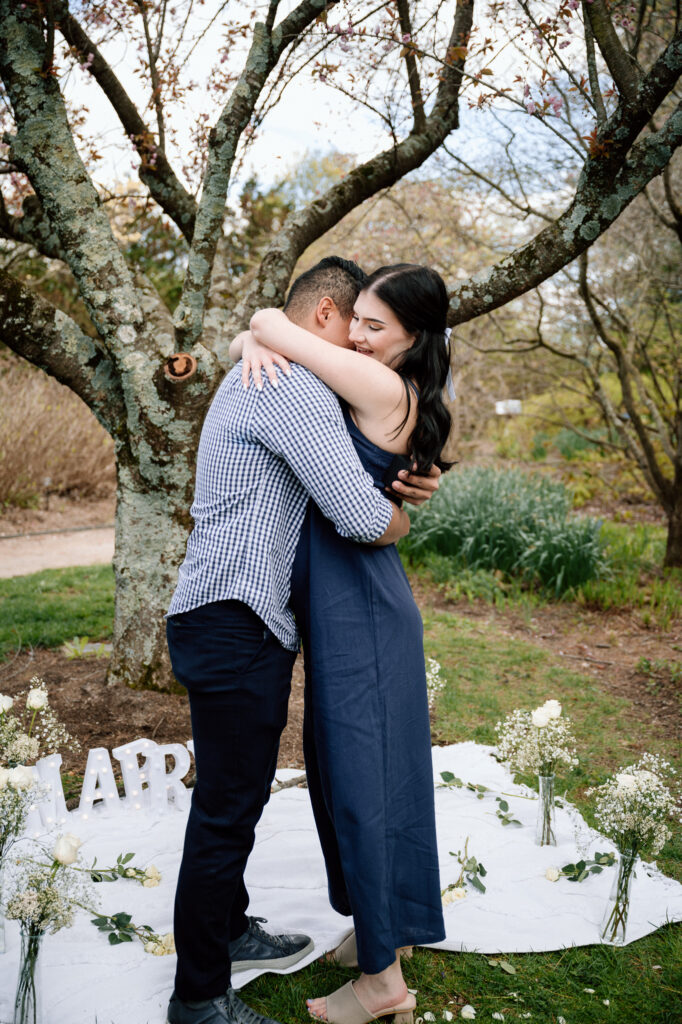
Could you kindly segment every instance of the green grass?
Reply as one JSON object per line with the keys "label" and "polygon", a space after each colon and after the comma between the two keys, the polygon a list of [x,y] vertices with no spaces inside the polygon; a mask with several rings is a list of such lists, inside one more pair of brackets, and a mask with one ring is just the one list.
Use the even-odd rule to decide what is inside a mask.
{"label": "green grass", "polygon": [[114,611],[114,585],[113,572],[110,566],[94,566],[50,571],[0,580],[0,663],[19,648],[58,646],[76,636],[87,636],[92,640],[101,641],[111,637]]}

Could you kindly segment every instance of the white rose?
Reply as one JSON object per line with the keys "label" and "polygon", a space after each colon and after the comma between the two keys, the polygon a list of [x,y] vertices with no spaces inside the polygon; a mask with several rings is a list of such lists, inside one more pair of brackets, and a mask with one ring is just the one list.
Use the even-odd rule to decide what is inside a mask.
{"label": "white rose", "polygon": [[9,696],[0,694],[0,713],[4,713],[8,711],[12,708],[13,704],[13,699]]}
{"label": "white rose", "polygon": [[466,897],[466,890],[462,887],[456,887],[451,891],[453,900],[460,900]]}
{"label": "white rose", "polygon": [[555,719],[560,717],[562,712],[562,706],[560,702],[554,699],[550,699],[545,702],[543,706],[549,714],[550,719]]}
{"label": "white rose", "polygon": [[44,708],[48,705],[48,694],[41,688],[34,688],[29,690],[26,701],[26,707],[32,710],[40,710]]}
{"label": "white rose", "polygon": [[620,773],[616,775],[617,787],[625,792],[633,792],[637,787],[637,781],[634,775],[629,773]]}
{"label": "white rose", "polygon": [[466,1004],[461,1008],[460,1014],[463,1019],[469,1020],[473,1020],[476,1016],[476,1012],[474,1007],[470,1004]]}
{"label": "white rose", "polygon": [[543,706],[532,711],[531,716],[532,725],[539,728],[544,728],[548,723],[552,717],[549,711]]}
{"label": "white rose", "polygon": [[9,770],[7,781],[9,785],[16,790],[27,789],[31,787],[35,781],[35,777],[31,768],[23,765],[20,765]]}
{"label": "white rose", "polygon": [[80,839],[72,834],[66,834],[58,839],[52,853],[53,859],[65,866],[71,865],[77,860],[79,847],[82,845]]}
{"label": "white rose", "polygon": [[545,874],[545,878],[552,882],[556,882],[559,878],[561,874],[560,870],[556,866],[551,866],[547,868]]}
{"label": "white rose", "polygon": [[8,782],[10,773],[8,769],[0,767],[0,790],[3,790],[6,786]]}

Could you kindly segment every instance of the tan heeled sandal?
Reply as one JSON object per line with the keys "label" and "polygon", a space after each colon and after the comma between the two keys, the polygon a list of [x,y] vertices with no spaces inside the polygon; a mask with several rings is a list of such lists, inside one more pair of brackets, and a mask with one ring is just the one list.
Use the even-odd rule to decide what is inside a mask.
{"label": "tan heeled sandal", "polygon": [[[359,967],[355,931],[352,929],[343,939],[341,943],[334,949],[324,954],[324,960],[344,967],[353,968]],[[413,946],[406,946],[398,949],[397,952],[401,958],[407,959],[411,959],[413,955]]]}
{"label": "tan heeled sandal", "polygon": [[311,1017],[316,1020],[322,1021],[326,1024],[369,1024],[369,1022],[393,1015],[395,1024],[413,1024],[414,1012],[417,1003],[414,995],[408,994],[407,1000],[401,1005],[383,1009],[377,1014],[372,1014],[361,1002],[356,994],[353,982],[348,983],[326,997],[327,1018],[320,1018],[309,1011]]}

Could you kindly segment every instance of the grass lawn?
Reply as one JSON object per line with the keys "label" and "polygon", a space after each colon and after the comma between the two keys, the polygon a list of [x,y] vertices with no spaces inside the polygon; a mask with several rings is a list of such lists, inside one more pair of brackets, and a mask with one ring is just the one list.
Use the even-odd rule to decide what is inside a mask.
{"label": "grass lawn", "polygon": [[0,663],[19,648],[58,646],[76,636],[88,636],[90,640],[101,641],[111,637],[114,611],[114,581],[112,568],[108,565],[43,571],[39,573],[0,580]]}
{"label": "grass lawn", "polygon": [[[440,662],[448,684],[439,697],[434,720],[434,737],[439,744],[470,740],[493,743],[495,723],[514,707],[532,707],[549,697],[558,698],[574,722],[581,760],[560,785],[592,824],[590,802],[584,791],[646,750],[660,753],[682,770],[681,745],[669,742],[642,716],[634,701],[614,695],[590,676],[571,669],[551,653],[527,640],[512,639],[504,632],[504,607],[499,607],[493,623],[427,607],[424,614],[426,651]],[[624,949],[594,946],[546,954],[514,954],[505,958],[514,974],[490,964],[488,956],[416,950],[413,960],[403,963],[407,984],[418,991],[418,1014],[433,1013],[438,1021],[447,1010],[457,1019],[463,1002],[475,1006],[478,1021],[492,1021],[494,1012],[508,1021],[527,1020],[547,1024],[633,1024],[679,1024],[682,1020],[682,925],[670,925]],[[0,582],[0,660],[21,645],[57,646],[79,634],[98,641],[110,637],[113,612],[113,579],[109,566],[47,572]],[[265,975],[242,991],[247,1003],[286,1024],[304,1024],[308,1019],[304,998],[330,991],[353,976],[353,972],[317,963],[288,978]],[[679,828],[658,859],[660,868],[682,881],[682,839]],[[666,579],[666,597],[652,611],[652,629],[663,610],[664,628],[678,621],[675,597],[678,582]],[[608,584],[615,592],[625,573]],[[629,588],[634,573],[630,568],[627,583]]]}

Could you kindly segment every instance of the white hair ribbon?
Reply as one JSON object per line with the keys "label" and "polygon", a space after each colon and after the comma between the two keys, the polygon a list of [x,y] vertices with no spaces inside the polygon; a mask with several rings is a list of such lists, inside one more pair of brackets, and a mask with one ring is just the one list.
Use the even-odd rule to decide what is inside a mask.
{"label": "white hair ribbon", "polygon": [[[456,399],[456,394],[452,372],[452,367],[449,365],[445,386],[450,400],[453,401]],[[448,354],[450,357],[450,339],[452,332],[451,328],[446,328],[444,333],[445,339],[445,343]]]}

